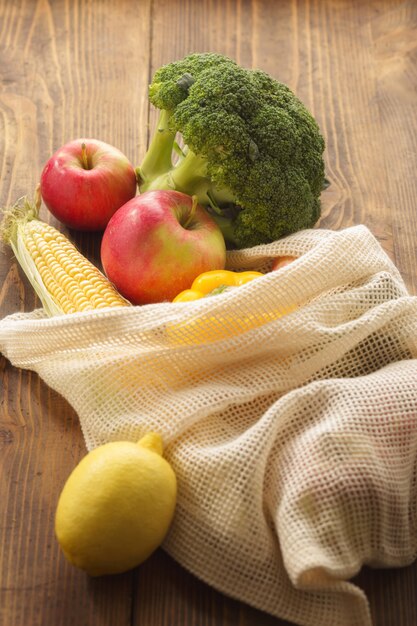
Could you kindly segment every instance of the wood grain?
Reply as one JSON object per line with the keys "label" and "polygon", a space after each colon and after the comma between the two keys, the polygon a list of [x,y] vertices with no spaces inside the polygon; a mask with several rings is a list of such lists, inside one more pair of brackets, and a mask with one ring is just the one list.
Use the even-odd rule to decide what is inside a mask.
{"label": "wood grain", "polygon": [[[157,118],[147,101],[147,86],[156,67],[193,51],[217,51],[231,56],[246,67],[259,67],[289,85],[314,113],[326,138],[326,170],[332,186],[323,194],[322,228],[341,228],[361,222],[369,226],[399,268],[410,291],[417,294],[417,205],[416,94],[417,6],[414,1],[378,0],[145,0],[0,0],[0,204],[5,205],[34,190],[44,163],[56,148],[75,137],[93,136],[118,146],[135,164],[140,162]],[[53,517],[59,493],[68,474],[86,452],[76,414],[66,402],[30,372],[15,369],[1,357],[0,468],[0,626],[229,626],[285,626],[285,622],[255,610],[208,587],[159,550],[138,570],[116,577],[90,580],[66,563],[53,536]],[[376,626],[410,626],[417,623],[417,567],[413,565],[400,570],[376,571],[365,568],[355,581],[367,591]],[[0,316],[40,305],[8,249],[0,257]],[[67,233],[88,256],[99,264],[99,235]],[[63,228],[43,209],[42,218]]]}

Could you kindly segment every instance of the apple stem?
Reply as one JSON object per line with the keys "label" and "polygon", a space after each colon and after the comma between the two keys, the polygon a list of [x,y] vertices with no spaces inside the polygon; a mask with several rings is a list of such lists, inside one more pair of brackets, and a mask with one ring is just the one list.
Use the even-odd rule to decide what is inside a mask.
{"label": "apple stem", "polygon": [[188,217],[183,225],[183,228],[187,228],[190,224],[194,217],[195,213],[198,203],[198,198],[195,194],[192,197],[192,204],[190,212],[188,216]]}
{"label": "apple stem", "polygon": [[86,148],[86,144],[83,142],[81,147],[82,151],[81,156],[83,168],[87,170],[90,169],[88,159]]}

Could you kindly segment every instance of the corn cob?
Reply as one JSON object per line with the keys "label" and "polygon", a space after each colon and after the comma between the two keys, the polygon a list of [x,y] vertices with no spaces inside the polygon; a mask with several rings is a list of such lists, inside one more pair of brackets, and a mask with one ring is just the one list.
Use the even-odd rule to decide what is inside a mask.
{"label": "corn cob", "polygon": [[2,239],[10,245],[19,263],[40,299],[46,313],[50,316],[108,307],[127,306],[131,304],[122,297],[104,275],[88,260],[81,253],[62,233],[52,226],[38,219],[39,211],[39,203],[31,203],[26,197],[11,208],[4,211],[4,217],[1,230]]}

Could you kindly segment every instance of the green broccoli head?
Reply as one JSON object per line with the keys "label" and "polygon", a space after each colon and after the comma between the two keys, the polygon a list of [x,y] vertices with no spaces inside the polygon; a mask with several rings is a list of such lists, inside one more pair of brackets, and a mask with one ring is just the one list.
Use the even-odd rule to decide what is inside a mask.
{"label": "green broccoli head", "polygon": [[[141,190],[163,188],[176,188],[186,193],[197,194],[200,202],[208,207],[223,229],[226,239],[239,248],[268,242],[304,228],[313,227],[320,215],[319,197],[324,184],[323,139],[315,119],[288,87],[260,70],[244,69],[231,59],[215,53],[196,53],[162,67],[155,73],[149,92],[150,101],[163,112],[162,130],[166,131],[165,146],[157,137],[139,169],[142,183]],[[178,162],[170,165],[168,172],[152,171],[152,151],[164,149],[171,151],[179,132],[186,146]]]}

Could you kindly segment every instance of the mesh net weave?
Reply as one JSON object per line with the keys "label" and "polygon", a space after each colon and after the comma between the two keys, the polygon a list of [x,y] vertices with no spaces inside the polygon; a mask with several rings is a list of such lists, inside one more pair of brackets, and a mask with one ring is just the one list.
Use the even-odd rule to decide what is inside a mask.
{"label": "mesh net weave", "polygon": [[79,313],[47,319],[40,310],[9,316],[0,322],[0,349],[15,366],[35,370],[45,382],[67,399],[78,413],[88,449],[116,439],[138,440],[149,429],[162,432],[166,456],[176,470],[179,486],[177,513],[163,547],[186,568],[221,591],[272,614],[304,626],[368,626],[372,622],[366,595],[349,580],[364,565],[393,567],[411,563],[417,555],[417,298],[409,295],[396,268],[366,226],[357,226],[340,231],[306,230],[269,245],[228,253],[228,269],[269,270],[274,256],[286,255],[300,257],[289,265],[221,295],[186,303],[170,303]]}

